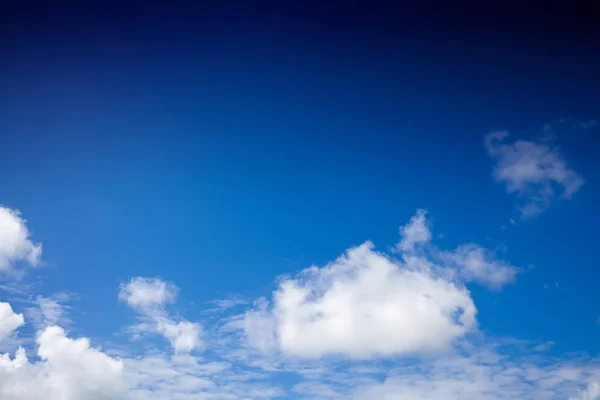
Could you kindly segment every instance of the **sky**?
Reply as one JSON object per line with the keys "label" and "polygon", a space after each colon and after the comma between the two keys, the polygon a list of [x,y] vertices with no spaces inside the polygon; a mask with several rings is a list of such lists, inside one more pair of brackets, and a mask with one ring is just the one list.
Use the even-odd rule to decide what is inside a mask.
{"label": "sky", "polygon": [[0,400],[288,399],[335,400],[600,400],[600,274],[595,261],[600,198],[600,93],[597,13],[584,7],[547,5],[546,9],[508,4],[444,8],[433,2],[418,6],[344,2],[230,2],[186,4],[147,2],[28,5],[13,2],[0,13],[0,307]]}

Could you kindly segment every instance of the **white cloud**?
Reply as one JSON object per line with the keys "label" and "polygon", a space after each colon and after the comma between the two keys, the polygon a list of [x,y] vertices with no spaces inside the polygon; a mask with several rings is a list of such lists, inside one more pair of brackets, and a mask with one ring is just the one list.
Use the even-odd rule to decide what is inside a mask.
{"label": "white cloud", "polygon": [[264,297],[255,302],[255,307],[246,313],[243,320],[243,328],[245,332],[247,340],[251,347],[258,350],[263,353],[267,353],[276,351],[278,346],[276,333],[277,327],[277,321],[268,309],[269,303]]}
{"label": "white cloud", "polygon": [[472,281],[480,283],[492,289],[498,290],[503,286],[514,281],[518,272],[517,268],[501,260],[497,259],[493,253],[488,250],[483,248],[476,244],[470,243],[459,246],[455,251],[442,253],[441,257],[455,267],[461,277],[467,282]]}
{"label": "white cloud", "polygon": [[410,219],[409,223],[401,227],[400,230],[401,241],[399,242],[398,247],[401,251],[408,251],[413,249],[417,245],[426,243],[430,241],[432,236],[426,216],[427,212],[422,209],[418,209],[416,215]]}
{"label": "white cloud", "polygon": [[243,324],[247,343],[254,349],[267,353],[278,351],[288,355],[307,358],[316,358],[326,355],[340,355],[358,359],[441,352],[451,349],[454,343],[476,329],[476,309],[468,291],[462,283],[474,281],[493,289],[498,289],[514,280],[519,269],[495,257],[492,252],[472,243],[462,245],[452,252],[439,251],[430,243],[432,235],[425,211],[421,209],[400,230],[401,240],[397,246],[398,258],[374,250],[373,244],[369,242],[349,250],[335,261],[321,268],[313,266],[293,277],[280,280],[270,306],[266,299],[259,300],[252,309],[245,314]]}
{"label": "white cloud", "polygon": [[517,399],[540,400],[580,400],[597,399],[596,389],[596,384],[591,383],[587,390],[580,395],[575,395],[584,382],[588,382],[599,374],[598,365],[586,365],[585,361],[571,362],[552,359],[539,360],[529,357],[513,359],[492,351],[438,359],[432,362],[415,365],[407,365],[395,368],[389,373],[383,382],[358,386],[351,397],[354,400],[369,400],[373,399],[390,400],[512,400]]}
{"label": "white cloud", "polygon": [[171,303],[176,299],[177,293],[177,288],[171,283],[165,282],[158,278],[153,278],[135,277],[128,283],[120,286],[119,299],[128,303],[128,305],[134,308],[142,308],[163,307],[166,303]]}
{"label": "white cloud", "polygon": [[[260,298],[246,314],[209,315],[216,325],[204,332],[201,325],[174,316],[165,308],[176,300],[176,285],[154,278],[135,278],[120,287],[119,298],[136,311],[138,324],[131,329],[143,334],[160,334],[171,343],[174,351],[163,352],[152,342],[142,343],[140,352],[132,343],[119,352],[110,342],[107,350],[92,349],[89,339],[72,339],[59,327],[51,324],[67,322],[62,297],[36,297],[33,325],[43,328],[36,334],[37,356],[27,359],[36,351],[13,347],[8,354],[0,354],[0,400],[206,400],[213,399],[246,400],[297,398],[316,400],[513,400],[599,400],[600,359],[577,355],[562,360],[538,352],[548,350],[552,341],[529,349],[530,354],[481,345],[482,335],[468,335],[477,331],[476,308],[462,281],[475,281],[494,287],[508,282],[514,268],[478,245],[466,244],[451,252],[439,252],[429,243],[432,238],[425,211],[419,211],[401,231],[402,238],[397,253],[390,255],[376,251],[370,242],[348,250],[344,255],[323,267],[311,267],[294,276],[279,280],[271,301]],[[9,342],[15,330],[24,323],[23,316],[14,312],[8,303],[0,303],[0,341]],[[206,345],[212,350],[201,357],[191,352]],[[249,349],[238,339],[246,339],[257,351]],[[446,264],[440,254],[453,257]],[[223,303],[221,310],[227,309],[234,302]],[[435,357],[411,357],[430,354],[435,352]]]}
{"label": "white cloud", "polygon": [[199,324],[186,321],[181,321],[176,323],[167,318],[157,319],[156,326],[157,331],[170,341],[176,353],[189,352],[200,348],[202,344],[200,337],[202,330]]}
{"label": "white cloud", "polygon": [[[381,253],[375,252],[372,243],[368,242],[360,246],[349,250],[334,262],[322,268],[312,267],[303,271],[294,278],[282,281],[273,297],[274,304],[270,312],[275,323],[269,323],[269,315],[266,311],[256,310],[246,315],[246,328],[248,337],[265,345],[271,336],[275,337],[282,352],[294,356],[310,358],[326,355],[343,355],[357,359],[436,352],[448,350],[454,341],[476,329],[476,310],[468,291],[463,287],[444,279],[428,269],[413,269]],[[274,326],[274,332],[269,331]]]}
{"label": "white cloud", "polygon": [[39,266],[42,250],[42,246],[31,241],[29,231],[26,225],[26,221],[22,219],[18,211],[0,206],[0,273],[16,273],[15,269],[19,263],[29,264],[31,266]]}
{"label": "white cloud", "polygon": [[544,211],[552,204],[558,194],[563,198],[570,198],[583,185],[584,181],[576,172],[570,169],[557,148],[549,140],[530,141],[518,140],[511,143],[505,143],[509,132],[501,131],[488,134],[485,139],[485,146],[489,155],[495,162],[493,174],[495,180],[506,184],[507,193],[514,194],[522,200],[519,206],[522,217],[531,217]]}
{"label": "white cloud", "polygon": [[63,329],[54,325],[43,330],[37,338],[39,362],[32,363],[28,361],[23,347],[18,349],[13,360],[6,353],[0,357],[0,398],[7,400],[111,400],[123,398],[125,388],[122,374],[123,366],[122,362],[112,358],[101,352],[90,347],[89,340],[84,338],[74,340],[67,337]]}
{"label": "white cloud", "polygon": [[9,354],[4,354],[0,355],[0,389],[2,386],[2,374],[6,372],[10,372],[23,366],[27,364],[28,360],[25,351],[21,346],[15,353],[14,359],[11,359]]}
{"label": "white cloud", "polygon": [[16,329],[24,324],[24,319],[22,314],[18,314],[14,313],[12,308],[10,304],[5,302],[0,302],[0,342],[11,336]]}
{"label": "white cloud", "polygon": [[189,355],[179,355],[168,357],[161,355],[150,355],[139,358],[129,358],[124,360],[126,373],[130,387],[130,398],[134,400],[169,400],[173,399],[184,400],[214,399],[241,400],[265,400],[273,398],[281,398],[286,394],[278,386],[269,381],[270,376],[235,367],[228,362],[204,361]]}
{"label": "white cloud", "polygon": [[[19,347],[11,358],[10,354],[0,354],[0,399],[7,400],[190,400],[202,399],[263,400],[279,397],[283,394],[282,390],[267,381],[265,375],[237,368],[226,362],[206,361],[191,355],[178,355],[168,356],[154,352],[139,357],[126,352],[118,359],[91,347],[88,338],[70,339],[63,329],[57,326],[49,326],[38,332],[36,341],[38,361],[30,361],[24,348]],[[187,324],[178,324],[185,331]]]}
{"label": "white cloud", "polygon": [[171,344],[176,353],[187,352],[201,349],[203,344],[201,338],[203,330],[200,324],[183,320],[178,322],[174,321],[164,309],[165,304],[175,301],[178,289],[174,284],[155,278],[134,277],[129,283],[120,287],[119,298],[140,313],[140,323],[130,328],[137,335],[144,333],[157,333],[163,335]]}

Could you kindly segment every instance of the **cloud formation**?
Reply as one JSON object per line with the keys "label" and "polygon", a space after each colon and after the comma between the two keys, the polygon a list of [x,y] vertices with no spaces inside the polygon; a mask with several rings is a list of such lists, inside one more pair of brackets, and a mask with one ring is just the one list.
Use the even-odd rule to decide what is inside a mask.
{"label": "cloud formation", "polygon": [[[322,268],[312,267],[303,271],[294,278],[282,281],[274,295],[272,317],[275,322],[275,335],[283,352],[290,355],[309,358],[327,355],[343,355],[357,359],[367,359],[379,356],[405,355],[446,351],[456,339],[460,339],[476,328],[476,309],[468,292],[465,288],[446,280],[427,269],[413,270],[381,253],[374,251],[372,243],[367,243],[351,249],[335,261]],[[255,332],[250,332],[249,337],[260,336]],[[251,321],[258,314],[248,314]],[[256,326],[256,321],[247,326]],[[271,331],[264,334],[271,336]]]}
{"label": "cloud formation", "polygon": [[321,268],[315,266],[305,269],[295,276],[280,280],[270,306],[267,299],[259,300],[253,309],[245,314],[243,323],[246,339],[253,348],[267,353],[280,351],[284,354],[302,358],[317,358],[330,355],[344,356],[353,359],[366,359],[440,353],[451,350],[456,342],[477,330],[476,308],[464,282],[477,282],[496,290],[513,281],[518,269],[496,257],[493,253],[475,244],[465,244],[452,251],[440,251],[430,244],[432,236],[425,210],[419,209],[406,225],[400,228],[400,241],[396,247],[398,258],[375,250],[371,241],[350,249],[336,260]]}
{"label": "cloud formation", "polygon": [[18,314],[14,313],[12,308],[10,304],[5,302],[0,302],[0,341],[2,341],[13,334],[16,329],[24,324],[24,319],[22,314]]}
{"label": "cloud formation", "polygon": [[561,154],[559,149],[548,140],[539,140],[535,141],[517,140],[508,144],[506,140],[509,135],[508,131],[499,131],[488,134],[485,138],[485,146],[489,155],[495,162],[493,173],[494,178],[497,182],[505,184],[507,192],[518,197],[520,201],[518,205],[522,218],[532,217],[544,211],[551,206],[557,197],[567,199],[577,192],[584,183],[583,178],[569,167]]}
{"label": "cloud formation", "polygon": [[71,296],[65,293],[58,293],[49,297],[41,296],[37,296],[31,301],[32,307],[26,308],[25,312],[32,325],[38,330],[40,330],[46,327],[55,325],[66,326],[71,325],[72,321],[65,315],[69,307],[63,303],[71,299]]}
{"label": "cloud formation", "polygon": [[[88,338],[71,339],[59,326],[48,326],[39,331],[36,336],[36,360],[29,360],[25,348],[19,347],[12,353],[0,354],[0,399],[5,400],[185,400],[206,399],[255,400],[280,397],[284,391],[265,381],[268,376],[261,376],[249,370],[234,369],[231,363],[205,360],[189,354],[171,355],[154,351],[144,354],[124,352],[119,359],[92,347]],[[1,304],[7,304],[6,310],[13,310],[6,302]]]}
{"label": "cloud formation", "polygon": [[410,220],[408,223],[400,228],[400,233],[401,239],[397,246],[400,251],[410,251],[417,245],[426,243],[430,241],[432,237],[428,222],[426,218],[427,211],[423,209],[418,209],[415,215]]}
{"label": "cloud formation", "polygon": [[382,399],[387,400],[510,400],[520,399],[535,400],[579,400],[598,399],[595,391],[598,387],[596,383],[590,383],[587,389],[581,390],[582,382],[598,379],[599,369],[598,360],[587,359],[567,361],[547,358],[542,359],[526,355],[511,357],[490,349],[483,349],[466,356],[451,356],[416,365],[405,365],[393,369],[382,382],[359,385],[352,400]]}
{"label": "cloud formation", "polygon": [[168,315],[164,306],[175,301],[178,289],[175,285],[157,278],[134,277],[126,284],[120,286],[119,298],[139,313],[139,323],[130,328],[138,335],[145,333],[157,333],[163,335],[171,344],[176,353],[182,353],[198,350],[203,346],[201,338],[202,328],[198,323],[194,323],[184,320],[178,322]]}
{"label": "cloud formation", "polygon": [[23,264],[35,267],[39,265],[42,251],[42,244],[31,242],[30,233],[26,225],[26,221],[21,218],[19,211],[0,206],[0,273],[10,274],[17,273],[18,264]]}
{"label": "cloud formation", "polygon": [[[477,329],[476,308],[468,290],[459,281],[452,279],[457,273],[435,264],[435,259],[413,253],[415,246],[428,243],[432,237],[424,209],[418,211],[400,231],[401,239],[397,247],[402,258],[396,258],[375,250],[371,241],[350,249],[335,261],[321,268],[314,266],[306,269],[293,277],[281,280],[269,307],[266,299],[258,302],[256,307],[245,315],[244,326],[246,337],[252,346],[263,351],[277,350],[289,355],[304,358],[317,358],[327,355],[340,355],[355,359],[436,353],[448,351],[456,341]],[[478,248],[470,248],[470,252],[451,253],[455,264],[468,271],[468,276],[501,285],[506,281],[506,266],[495,260],[489,262],[489,257]]]}
{"label": "cloud formation", "polygon": [[13,359],[7,354],[0,356],[0,398],[10,400],[114,400],[123,398],[124,391],[123,370],[122,362],[90,347],[89,339],[83,338],[74,340],[67,337],[63,329],[55,326],[45,328],[40,334],[37,339],[39,362],[30,363],[22,346],[17,350]]}
{"label": "cloud formation", "polygon": [[518,272],[517,268],[502,260],[497,259],[495,255],[490,251],[474,243],[468,243],[460,246],[452,252],[448,252],[442,253],[441,257],[458,271],[461,278],[467,282],[477,282],[491,289],[497,290],[514,281]]}
{"label": "cloud formation", "polygon": [[[235,315],[229,307],[221,307],[222,313],[205,332],[200,324],[175,317],[166,309],[177,300],[177,286],[158,278],[135,277],[119,288],[119,299],[136,311],[137,324],[129,328],[143,340],[142,350],[132,350],[134,346],[93,348],[88,338],[73,339],[58,325],[69,321],[61,303],[65,296],[35,297],[35,314],[26,309],[27,321],[7,303],[0,302],[0,343],[15,347],[0,356],[0,400],[189,400],[206,399],[257,400],[288,398],[331,400],[515,400],[600,400],[600,359],[578,354],[557,358],[544,353],[554,342],[524,348],[489,342],[478,333],[475,304],[465,284],[474,281],[495,289],[515,279],[517,269],[476,244],[467,243],[452,251],[439,251],[432,245],[431,225],[421,209],[400,231],[400,243],[391,254],[376,251],[371,241],[355,247],[324,267],[312,267],[280,280],[271,300],[259,299],[249,311]],[[19,347],[12,338],[25,321],[37,328],[35,348]],[[162,350],[148,335],[157,334],[168,340],[174,350]],[[200,356],[192,351],[208,346],[210,351]]]}
{"label": "cloud formation", "polygon": [[177,294],[177,288],[171,283],[165,282],[158,278],[134,277],[131,281],[126,284],[120,286],[119,299],[126,302],[131,307],[140,309],[161,308],[167,304],[175,301]]}

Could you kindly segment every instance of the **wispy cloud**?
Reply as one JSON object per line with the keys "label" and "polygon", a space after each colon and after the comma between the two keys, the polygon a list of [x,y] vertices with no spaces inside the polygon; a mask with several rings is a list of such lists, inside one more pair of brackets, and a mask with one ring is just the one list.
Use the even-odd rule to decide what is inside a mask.
{"label": "wispy cloud", "polygon": [[548,341],[543,343],[542,343],[533,347],[533,351],[540,352],[544,352],[552,348],[556,343],[552,341]]}
{"label": "wispy cloud", "polygon": [[579,190],[584,183],[583,178],[569,167],[558,148],[549,139],[531,140],[518,140],[508,143],[507,139],[509,135],[507,131],[499,131],[488,134],[485,139],[485,146],[489,155],[495,161],[493,175],[496,181],[505,184],[507,192],[516,196],[519,200],[518,207],[522,218],[532,217],[546,210],[559,198],[568,199]]}
{"label": "wispy cloud", "polygon": [[218,299],[212,300],[206,303],[216,306],[215,307],[209,311],[224,311],[238,306],[245,305],[249,303],[246,299],[239,295],[234,295],[227,298],[222,299]]}
{"label": "wispy cloud", "polygon": [[188,353],[192,351],[201,349],[203,344],[201,339],[202,329],[200,324],[184,320],[175,321],[165,310],[165,305],[175,301],[178,290],[174,284],[155,278],[135,277],[126,284],[120,285],[119,298],[139,313],[139,322],[129,328],[137,336],[146,333],[157,333],[163,335],[171,344],[176,353]]}
{"label": "wispy cloud", "polygon": [[455,268],[461,278],[468,282],[477,282],[486,286],[491,289],[497,290],[514,281],[519,271],[516,267],[496,257],[494,253],[474,243],[468,243],[459,246],[456,250],[448,252],[443,252],[439,255],[447,264]]}
{"label": "wispy cloud", "polygon": [[38,330],[40,330],[48,326],[58,325],[65,327],[72,325],[73,321],[67,316],[67,312],[70,307],[64,303],[72,300],[73,296],[66,293],[58,293],[49,297],[37,296],[29,302],[33,305],[30,307],[26,308],[25,312],[32,325]]}

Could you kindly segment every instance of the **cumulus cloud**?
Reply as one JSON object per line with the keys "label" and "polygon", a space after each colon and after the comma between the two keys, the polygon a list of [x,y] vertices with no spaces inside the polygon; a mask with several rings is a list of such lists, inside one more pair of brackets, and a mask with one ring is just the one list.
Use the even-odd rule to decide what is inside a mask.
{"label": "cumulus cloud", "polygon": [[120,286],[119,299],[126,302],[130,306],[134,308],[145,308],[162,307],[166,304],[175,301],[177,294],[177,287],[171,283],[163,281],[157,278],[136,277],[126,284]]}
{"label": "cumulus cloud", "polygon": [[37,339],[39,362],[30,363],[23,348],[17,350],[13,359],[7,354],[0,356],[0,398],[8,400],[113,400],[123,398],[125,388],[122,374],[123,366],[122,362],[90,347],[89,339],[83,338],[74,340],[67,337],[63,329],[57,326],[48,327],[40,333]]}
{"label": "cumulus cloud", "polygon": [[22,314],[18,314],[14,313],[12,308],[10,304],[5,302],[0,302],[0,342],[13,334],[16,329],[24,324],[24,319]]}
{"label": "cumulus cloud", "polygon": [[340,355],[356,359],[424,354],[448,351],[459,340],[477,329],[476,308],[463,282],[476,282],[496,290],[516,279],[517,268],[497,258],[493,252],[471,243],[462,245],[453,251],[439,251],[429,243],[433,238],[425,210],[419,209],[406,225],[400,228],[400,241],[396,247],[398,258],[375,250],[371,241],[350,249],[336,260],[321,268],[314,266],[306,269],[295,276],[280,280],[271,300],[261,299],[244,315],[243,326],[247,343],[253,348],[266,353],[280,351],[284,354],[306,358],[317,358],[328,355]]}
{"label": "cumulus cloud", "polygon": [[157,278],[134,277],[129,283],[120,286],[119,299],[125,302],[139,313],[140,322],[130,329],[138,335],[144,333],[157,333],[163,335],[171,344],[176,353],[187,352],[201,349],[203,343],[201,339],[202,327],[197,323],[193,323],[185,320],[177,322],[169,316],[164,307],[167,303],[171,303],[175,301],[178,289],[175,285]]}
{"label": "cumulus cloud", "polygon": [[4,400],[130,400],[205,399],[260,400],[292,397],[298,394],[321,400],[365,400],[370,399],[397,400],[506,400],[521,399],[544,400],[598,400],[598,388],[597,379],[600,375],[600,360],[587,358],[564,360],[545,357],[513,356],[514,351],[493,347],[448,354],[418,362],[405,362],[384,366],[377,363],[350,363],[338,360],[320,360],[283,365],[280,370],[289,378],[290,373],[295,373],[298,379],[292,388],[285,390],[272,382],[279,378],[276,371],[266,373],[249,366],[222,361],[212,361],[189,355],[168,356],[164,354],[127,355],[118,359],[91,347],[87,338],[70,339],[60,327],[52,326],[40,332],[36,341],[38,361],[30,361],[24,349],[19,347],[12,359],[9,354],[0,355],[0,397]]}
{"label": "cumulus cloud", "polygon": [[14,270],[21,264],[27,264],[31,266],[39,266],[42,250],[42,245],[31,241],[30,237],[30,233],[26,225],[26,221],[21,218],[19,211],[0,206],[0,273],[14,273],[18,271]]}
{"label": "cumulus cloud", "polygon": [[199,324],[186,321],[181,321],[176,323],[166,318],[162,319],[158,319],[156,323],[156,328],[171,344],[177,353],[186,352],[190,352],[201,347],[201,342],[200,337],[202,330]]}
{"label": "cumulus cloud", "polygon": [[[39,331],[35,342],[37,347],[36,360],[30,360],[24,348],[20,346],[13,354],[0,354],[0,400],[165,400],[219,399],[242,400],[280,398],[284,391],[266,381],[265,377],[249,371],[234,370],[232,365],[226,362],[206,361],[191,355],[167,355],[159,353],[137,355],[124,352],[121,358],[111,357],[105,352],[92,348],[88,338],[71,339],[59,326],[49,326]],[[178,324],[185,330],[188,325]]]}
{"label": "cumulus cloud", "polygon": [[569,198],[580,189],[584,182],[580,175],[570,169],[560,152],[549,140],[528,141],[524,140],[518,140],[511,143],[507,143],[508,132],[503,131],[489,133],[485,139],[485,146],[489,155],[495,162],[493,174],[496,181],[505,184],[508,193],[516,195],[520,200],[519,207],[522,217],[532,217],[546,210],[558,198]]}
{"label": "cumulus cloud", "polygon": [[372,244],[369,242],[351,249],[335,261],[322,268],[310,267],[293,278],[282,281],[274,294],[272,310],[255,310],[247,315],[245,326],[250,339],[267,347],[271,337],[275,338],[282,351],[290,355],[310,358],[331,354],[343,355],[358,359],[367,359],[378,356],[390,356],[437,352],[447,350],[455,340],[460,339],[476,328],[476,309],[468,291],[463,287],[446,280],[427,269],[412,269],[382,253],[375,252]]}

